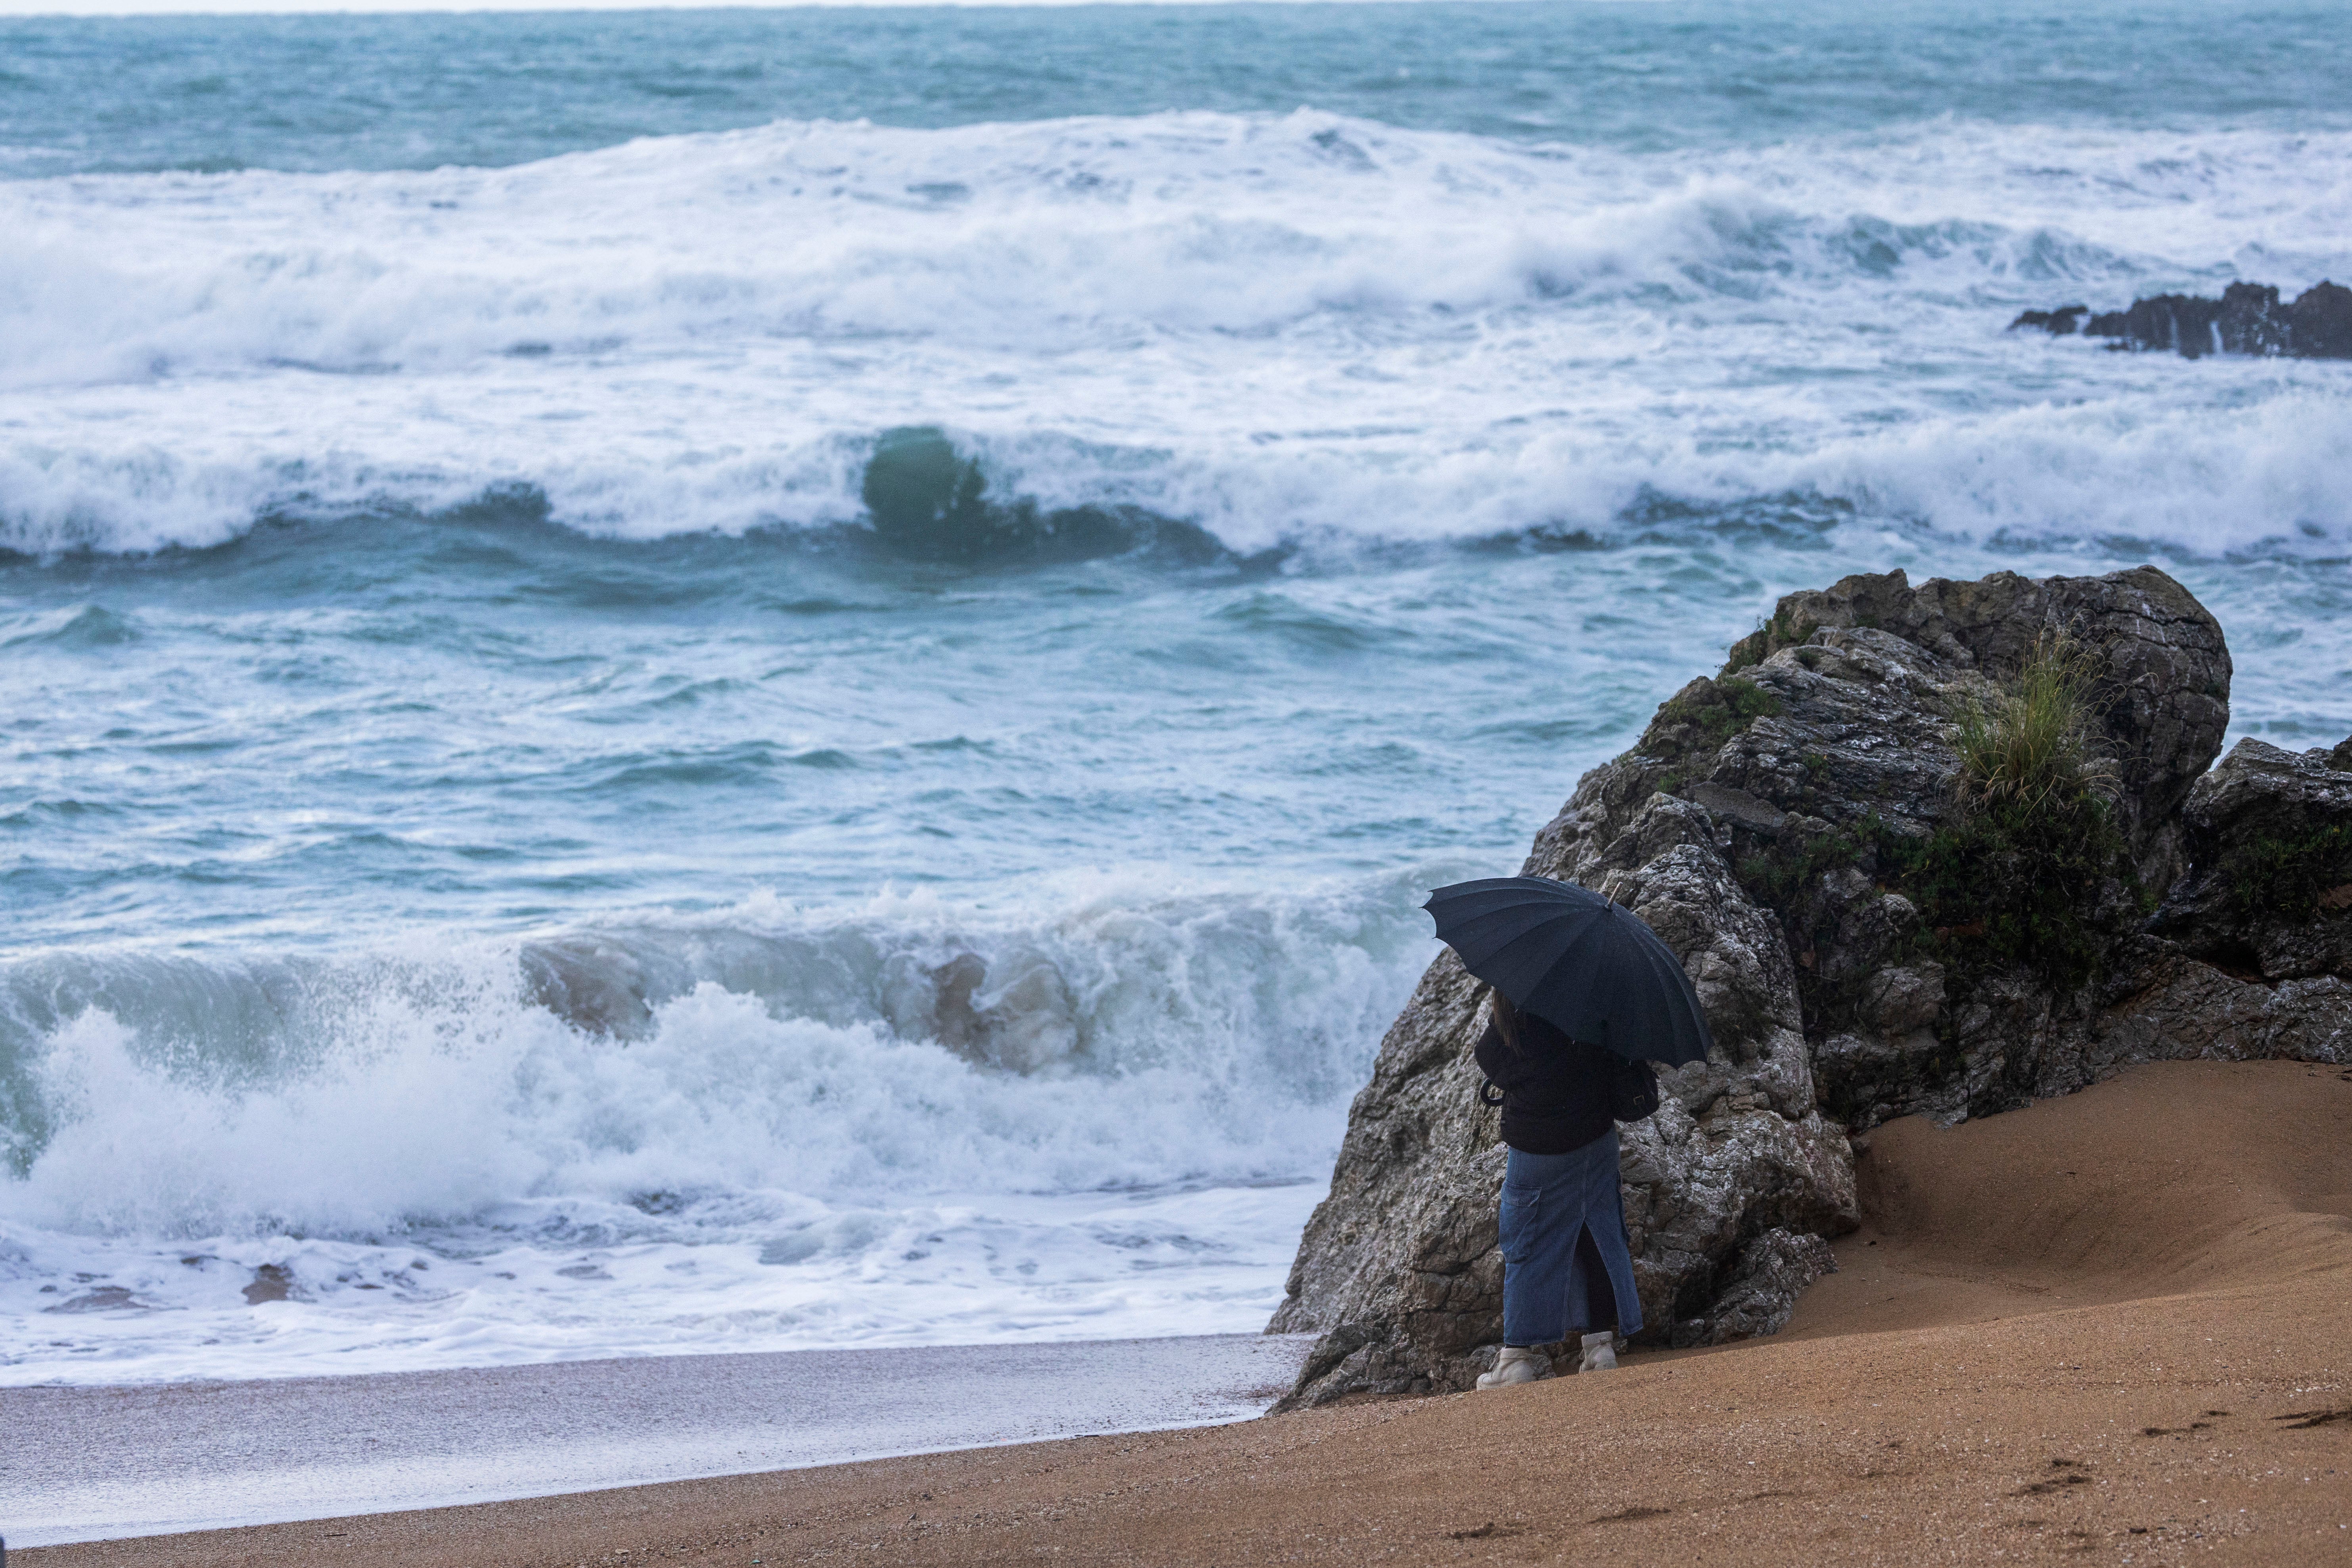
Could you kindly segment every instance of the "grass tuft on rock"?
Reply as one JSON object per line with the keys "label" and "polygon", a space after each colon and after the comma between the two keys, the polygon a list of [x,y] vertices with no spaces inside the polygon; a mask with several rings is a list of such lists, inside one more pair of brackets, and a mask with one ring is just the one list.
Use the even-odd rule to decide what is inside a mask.
{"label": "grass tuft on rock", "polygon": [[2067,810],[2099,791],[2112,787],[2113,774],[2099,763],[2092,748],[2093,718],[2091,693],[2096,675],[2095,658],[2064,633],[2050,633],[2038,639],[2019,674],[1992,701],[1969,702],[1958,716],[1952,740],[1961,762],[1959,786],[1963,809],[2035,813]]}
{"label": "grass tuft on rock", "polygon": [[2075,990],[2096,977],[2114,935],[2098,913],[2108,887],[2133,879],[2108,798],[2114,776],[2098,759],[2093,743],[2095,663],[2074,640],[2055,633],[2039,640],[2018,674],[1990,701],[1971,704],[1957,716],[1952,740],[1960,758],[1957,809],[1942,826],[1925,837],[1881,839],[1882,860],[1919,910],[1935,945],[1963,963],[2027,967],[2061,993]]}

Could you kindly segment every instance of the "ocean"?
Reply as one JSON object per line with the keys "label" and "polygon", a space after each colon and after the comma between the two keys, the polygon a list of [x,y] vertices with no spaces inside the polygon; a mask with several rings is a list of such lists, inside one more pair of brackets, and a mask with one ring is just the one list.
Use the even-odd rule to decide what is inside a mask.
{"label": "ocean", "polygon": [[0,1384],[262,1377],[725,1350],[997,1342],[1255,1331],[1270,1313],[1382,1030],[1435,948],[1417,905],[1433,884],[1510,870],[1572,784],[1790,591],[1858,571],[2094,573],[2153,560],[2221,616],[2238,660],[2231,732],[2303,748],[2352,733],[2352,364],[2142,356],[2003,330],[2019,309],[2352,274],[2352,9],[2341,4],[1341,5],[0,21]]}

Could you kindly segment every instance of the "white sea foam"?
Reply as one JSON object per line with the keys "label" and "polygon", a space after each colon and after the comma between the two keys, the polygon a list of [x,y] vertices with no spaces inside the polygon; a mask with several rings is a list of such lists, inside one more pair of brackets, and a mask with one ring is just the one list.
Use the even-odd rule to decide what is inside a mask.
{"label": "white sea foam", "polygon": [[746,910],[765,923],[583,932],[524,949],[492,942],[437,953],[430,942],[311,964],[63,955],[16,965],[7,985],[37,1101],[9,1130],[28,1168],[0,1188],[0,1381],[289,1373],[652,1351],[1255,1330],[1270,1310],[1370,1041],[1425,953],[1400,911],[1364,887],[1295,900],[1159,894],[1108,885],[1041,925],[895,897],[844,919]]}
{"label": "white sea foam", "polygon": [[22,550],[217,542],[266,510],[447,504],[503,482],[541,486],[564,523],[628,536],[854,520],[866,444],[893,424],[943,423],[1015,488],[1052,501],[1128,501],[1196,520],[1240,548],[1314,533],[1444,538],[1549,523],[1602,524],[1642,489],[1706,500],[1810,485],[1958,530],[2063,537],[2113,529],[2116,491],[2166,455],[2133,527],[2201,550],[2341,527],[2352,475],[2327,412],[2342,367],[2161,363],[2002,335],[2015,308],[2261,276],[2292,289],[2352,268],[2352,138],[2252,132],[2083,132],[1944,122],[1890,137],[1643,156],[1402,130],[1306,110],[1277,118],[1187,113],[918,131],[820,122],[642,142],[501,171],[81,177],[0,184],[0,376],[21,410],[0,440],[0,536]]}

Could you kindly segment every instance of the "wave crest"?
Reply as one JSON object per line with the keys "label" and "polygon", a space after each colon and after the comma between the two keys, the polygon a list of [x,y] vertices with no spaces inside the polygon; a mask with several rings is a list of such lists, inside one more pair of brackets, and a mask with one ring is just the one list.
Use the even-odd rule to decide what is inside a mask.
{"label": "wave crest", "polygon": [[0,1185],[0,1208],[62,1229],[194,1236],[287,1228],[350,1234],[461,1217],[520,1198],[578,1193],[617,1203],[649,1191],[780,1189],[835,1201],[867,1190],[999,1192],[1311,1173],[1378,1031],[1426,954],[1407,899],[1386,886],[1298,899],[1106,890],[1039,924],[959,913],[921,898],[890,898],[852,919],[596,929],[447,955],[425,945],[338,961],[58,954],[12,964],[0,986],[0,1140],[16,1176]]}
{"label": "wave crest", "polygon": [[[631,538],[869,522],[922,560],[965,563],[1111,553],[1141,542],[1250,553],[1320,535],[1391,541],[1607,528],[1644,493],[1716,505],[1806,487],[1865,505],[1901,492],[1924,441],[1985,452],[2000,432],[2039,420],[2051,460],[1905,504],[1929,526],[1975,533],[2019,526],[2013,500],[2045,494],[2044,538],[2112,532],[2122,448],[2185,415],[2214,475],[2311,417],[2325,370],[2148,367],[2000,333],[2021,303],[2211,282],[2251,266],[2288,285],[2352,269],[2337,215],[2352,136],[2076,132],[1942,122],[1874,139],[1645,155],[1394,128],[1304,110],[1285,117],[1178,113],[915,131],[818,121],[651,141],[508,169],[330,175],[162,175],[0,184],[0,384],[45,395],[0,443],[0,546],[28,552],[216,544],[268,516],[449,508],[499,486],[532,488],[562,526]],[[2137,532],[2197,550],[2336,528],[2344,458],[2299,450],[2293,507],[2172,464],[2183,488],[2152,500]],[[934,504],[919,527],[874,504],[875,459],[908,431],[938,431],[986,476],[986,505]]]}

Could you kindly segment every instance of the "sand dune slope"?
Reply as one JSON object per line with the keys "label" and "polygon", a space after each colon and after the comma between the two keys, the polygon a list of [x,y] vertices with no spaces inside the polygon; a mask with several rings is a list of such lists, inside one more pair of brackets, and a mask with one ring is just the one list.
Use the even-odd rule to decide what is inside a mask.
{"label": "sand dune slope", "polygon": [[2030,1311],[2286,1280],[2342,1267],[2352,1253],[2352,1072],[2305,1063],[2150,1063],[2080,1094],[1941,1131],[1915,1117],[1873,1133],[1859,1169],[1865,1229],[1838,1245],[1842,1271],[1808,1292],[1788,1333],[1801,1336],[1974,1321]]}
{"label": "sand dune slope", "polygon": [[1879,1130],[1864,1163],[1870,1226],[1840,1245],[1843,1271],[1814,1288],[1787,1334],[1715,1352],[1634,1357],[1618,1373],[1484,1394],[1357,1405],[1201,1431],[1076,1441],[496,1505],[26,1552],[26,1563],[1928,1563],[2013,1562],[2352,1563],[2352,1074],[2294,1063],[2147,1066],[2075,1097],[1946,1131],[1906,1122]]}

